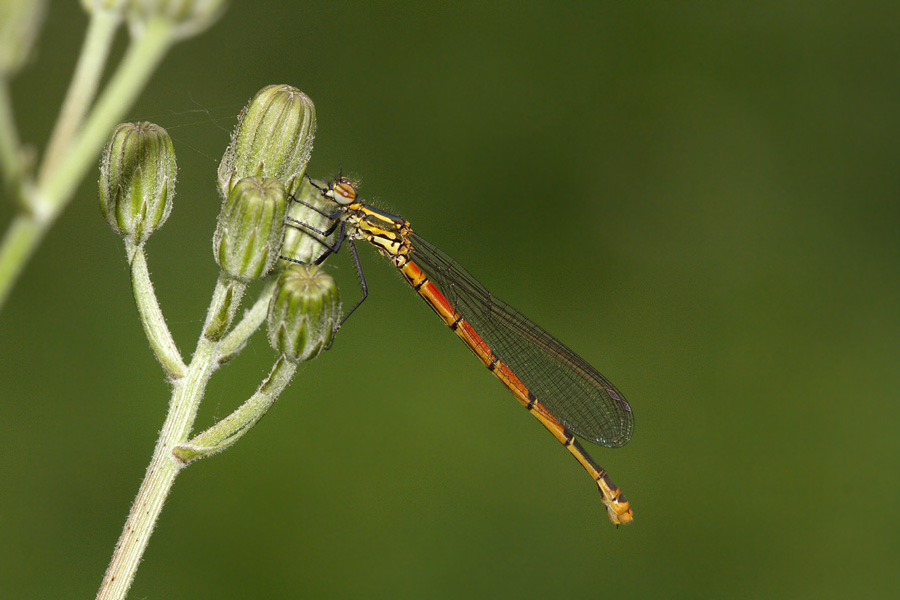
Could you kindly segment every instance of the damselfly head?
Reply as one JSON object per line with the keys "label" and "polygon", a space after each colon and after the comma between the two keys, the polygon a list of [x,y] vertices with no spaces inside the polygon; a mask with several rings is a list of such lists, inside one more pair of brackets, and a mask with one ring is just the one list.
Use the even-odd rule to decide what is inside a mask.
{"label": "damselfly head", "polygon": [[341,176],[334,181],[331,188],[326,194],[330,199],[343,206],[356,202],[357,198],[357,189],[354,183],[348,178]]}

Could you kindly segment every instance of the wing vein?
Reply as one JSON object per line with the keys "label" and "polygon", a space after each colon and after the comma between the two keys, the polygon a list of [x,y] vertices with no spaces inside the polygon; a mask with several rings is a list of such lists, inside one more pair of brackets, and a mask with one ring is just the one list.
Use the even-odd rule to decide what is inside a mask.
{"label": "wing vein", "polygon": [[630,440],[634,426],[633,412],[625,398],[602,374],[569,348],[514,308],[493,295],[454,259],[416,234],[411,232],[413,259],[489,346],[497,357],[506,364],[548,410],[571,432],[589,441],[609,447],[621,447]]}

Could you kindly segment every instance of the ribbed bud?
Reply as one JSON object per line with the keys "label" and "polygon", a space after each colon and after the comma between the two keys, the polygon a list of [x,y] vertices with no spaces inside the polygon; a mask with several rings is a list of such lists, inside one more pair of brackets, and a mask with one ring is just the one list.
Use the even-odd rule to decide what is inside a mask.
{"label": "ribbed bud", "polygon": [[270,178],[248,177],[237,182],[223,204],[213,241],[213,248],[217,262],[224,272],[236,279],[248,281],[262,277],[271,269],[279,255],[283,236],[286,196],[283,186],[277,181]]}
{"label": "ribbed bud", "polygon": [[24,64],[30,56],[35,41],[41,27],[47,3],[43,0],[1,0],[0,5],[0,77],[8,77],[16,73]]}
{"label": "ribbed bud", "polygon": [[164,19],[170,23],[174,30],[174,34],[177,39],[183,39],[200,33],[212,24],[222,13],[226,6],[225,0],[126,0],[125,7],[125,12],[132,35],[137,36],[141,35],[151,19]]}
{"label": "ribbed bud", "polygon": [[282,183],[288,193],[293,195],[299,187],[312,151],[315,131],[315,108],[310,98],[297,89],[287,85],[271,85],[260,90],[242,111],[231,141],[219,166],[218,175],[220,194],[225,198],[235,183],[245,177],[254,176],[274,178]]}
{"label": "ribbed bud", "polygon": [[[314,235],[302,228],[290,225],[291,220],[298,221],[321,231],[329,228],[333,224],[327,217],[309,207],[314,207],[323,212],[329,212],[335,208],[332,203],[329,207],[321,191],[304,177],[300,186],[294,196],[298,201],[289,203],[287,214],[289,224],[286,228],[281,253],[283,257],[311,264],[325,250],[323,245],[316,239],[322,236]],[[280,260],[281,268],[286,267],[294,261]],[[327,182],[320,182],[316,185],[325,186]]]}
{"label": "ribbed bud", "polygon": [[113,229],[136,244],[144,243],[149,235],[163,224],[171,212],[175,190],[175,182],[177,171],[175,154],[172,142],[166,130],[159,126],[148,122],[119,124],[114,131],[103,151],[100,168],[99,195],[101,212]]}
{"label": "ribbed bud", "polygon": [[318,267],[294,264],[283,271],[278,279],[275,291],[270,304],[268,316],[268,335],[272,347],[291,361],[298,362],[312,359],[329,346],[341,316],[341,310],[338,291],[333,278]]}

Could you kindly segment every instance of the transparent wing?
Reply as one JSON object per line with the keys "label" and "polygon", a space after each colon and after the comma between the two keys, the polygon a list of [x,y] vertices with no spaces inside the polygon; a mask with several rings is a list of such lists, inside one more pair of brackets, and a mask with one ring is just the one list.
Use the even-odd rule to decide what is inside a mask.
{"label": "transparent wing", "polygon": [[543,329],[506,303],[494,296],[454,259],[416,234],[410,233],[413,244],[412,258],[489,346],[500,360],[506,363],[531,392],[567,430],[589,441],[608,447],[621,447],[629,441],[633,433],[634,421],[631,407],[619,391],[600,373],[583,359]]}

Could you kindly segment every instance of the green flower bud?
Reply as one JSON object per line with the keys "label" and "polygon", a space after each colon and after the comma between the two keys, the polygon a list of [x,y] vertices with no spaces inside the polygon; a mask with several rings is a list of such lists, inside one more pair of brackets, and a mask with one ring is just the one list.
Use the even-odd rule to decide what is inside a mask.
{"label": "green flower bud", "polygon": [[217,262],[224,272],[236,279],[248,281],[262,277],[272,268],[279,255],[283,236],[286,195],[282,184],[271,178],[249,177],[238,181],[223,204],[213,241],[213,248]]}
{"label": "green flower bud", "polygon": [[0,77],[8,77],[16,73],[24,64],[30,56],[36,38],[42,23],[46,7],[46,2],[42,0],[1,0],[0,5]]}
{"label": "green flower bud", "polygon": [[101,212],[113,229],[136,244],[144,243],[149,235],[164,223],[171,211],[174,196],[177,170],[173,144],[166,130],[159,126],[148,122],[119,124],[114,131],[103,151],[100,168],[99,194]]}
{"label": "green flower bud", "polygon": [[[285,230],[281,256],[311,264],[324,250],[323,245],[305,230],[290,225],[290,218],[322,231],[328,228],[332,223],[327,217],[317,212],[300,202],[291,202],[288,207],[287,214],[289,223]],[[315,207],[324,212],[330,212],[334,210],[334,203],[329,206],[320,189],[318,189],[304,177],[300,186],[294,197],[306,204]],[[282,269],[293,262],[286,260],[279,260]],[[325,182],[319,182],[320,188],[329,185]]]}
{"label": "green flower bud", "polygon": [[233,185],[242,178],[252,176],[275,178],[283,184],[287,192],[293,195],[301,184],[312,150],[315,131],[315,108],[310,98],[295,88],[285,85],[270,85],[259,91],[241,113],[230,143],[219,166],[218,179],[220,192],[223,197],[227,197]]}
{"label": "green flower bud", "polygon": [[315,266],[293,264],[280,274],[269,308],[268,319],[268,335],[272,347],[293,362],[308,361],[330,346],[336,328],[340,322],[341,310],[338,291],[334,281],[326,272]]}
{"label": "green flower bud", "polygon": [[164,19],[172,25],[175,39],[183,39],[198,34],[211,25],[224,11],[226,4],[224,0],[126,0],[125,6],[126,16],[132,36],[141,36],[149,21],[153,19]]}

